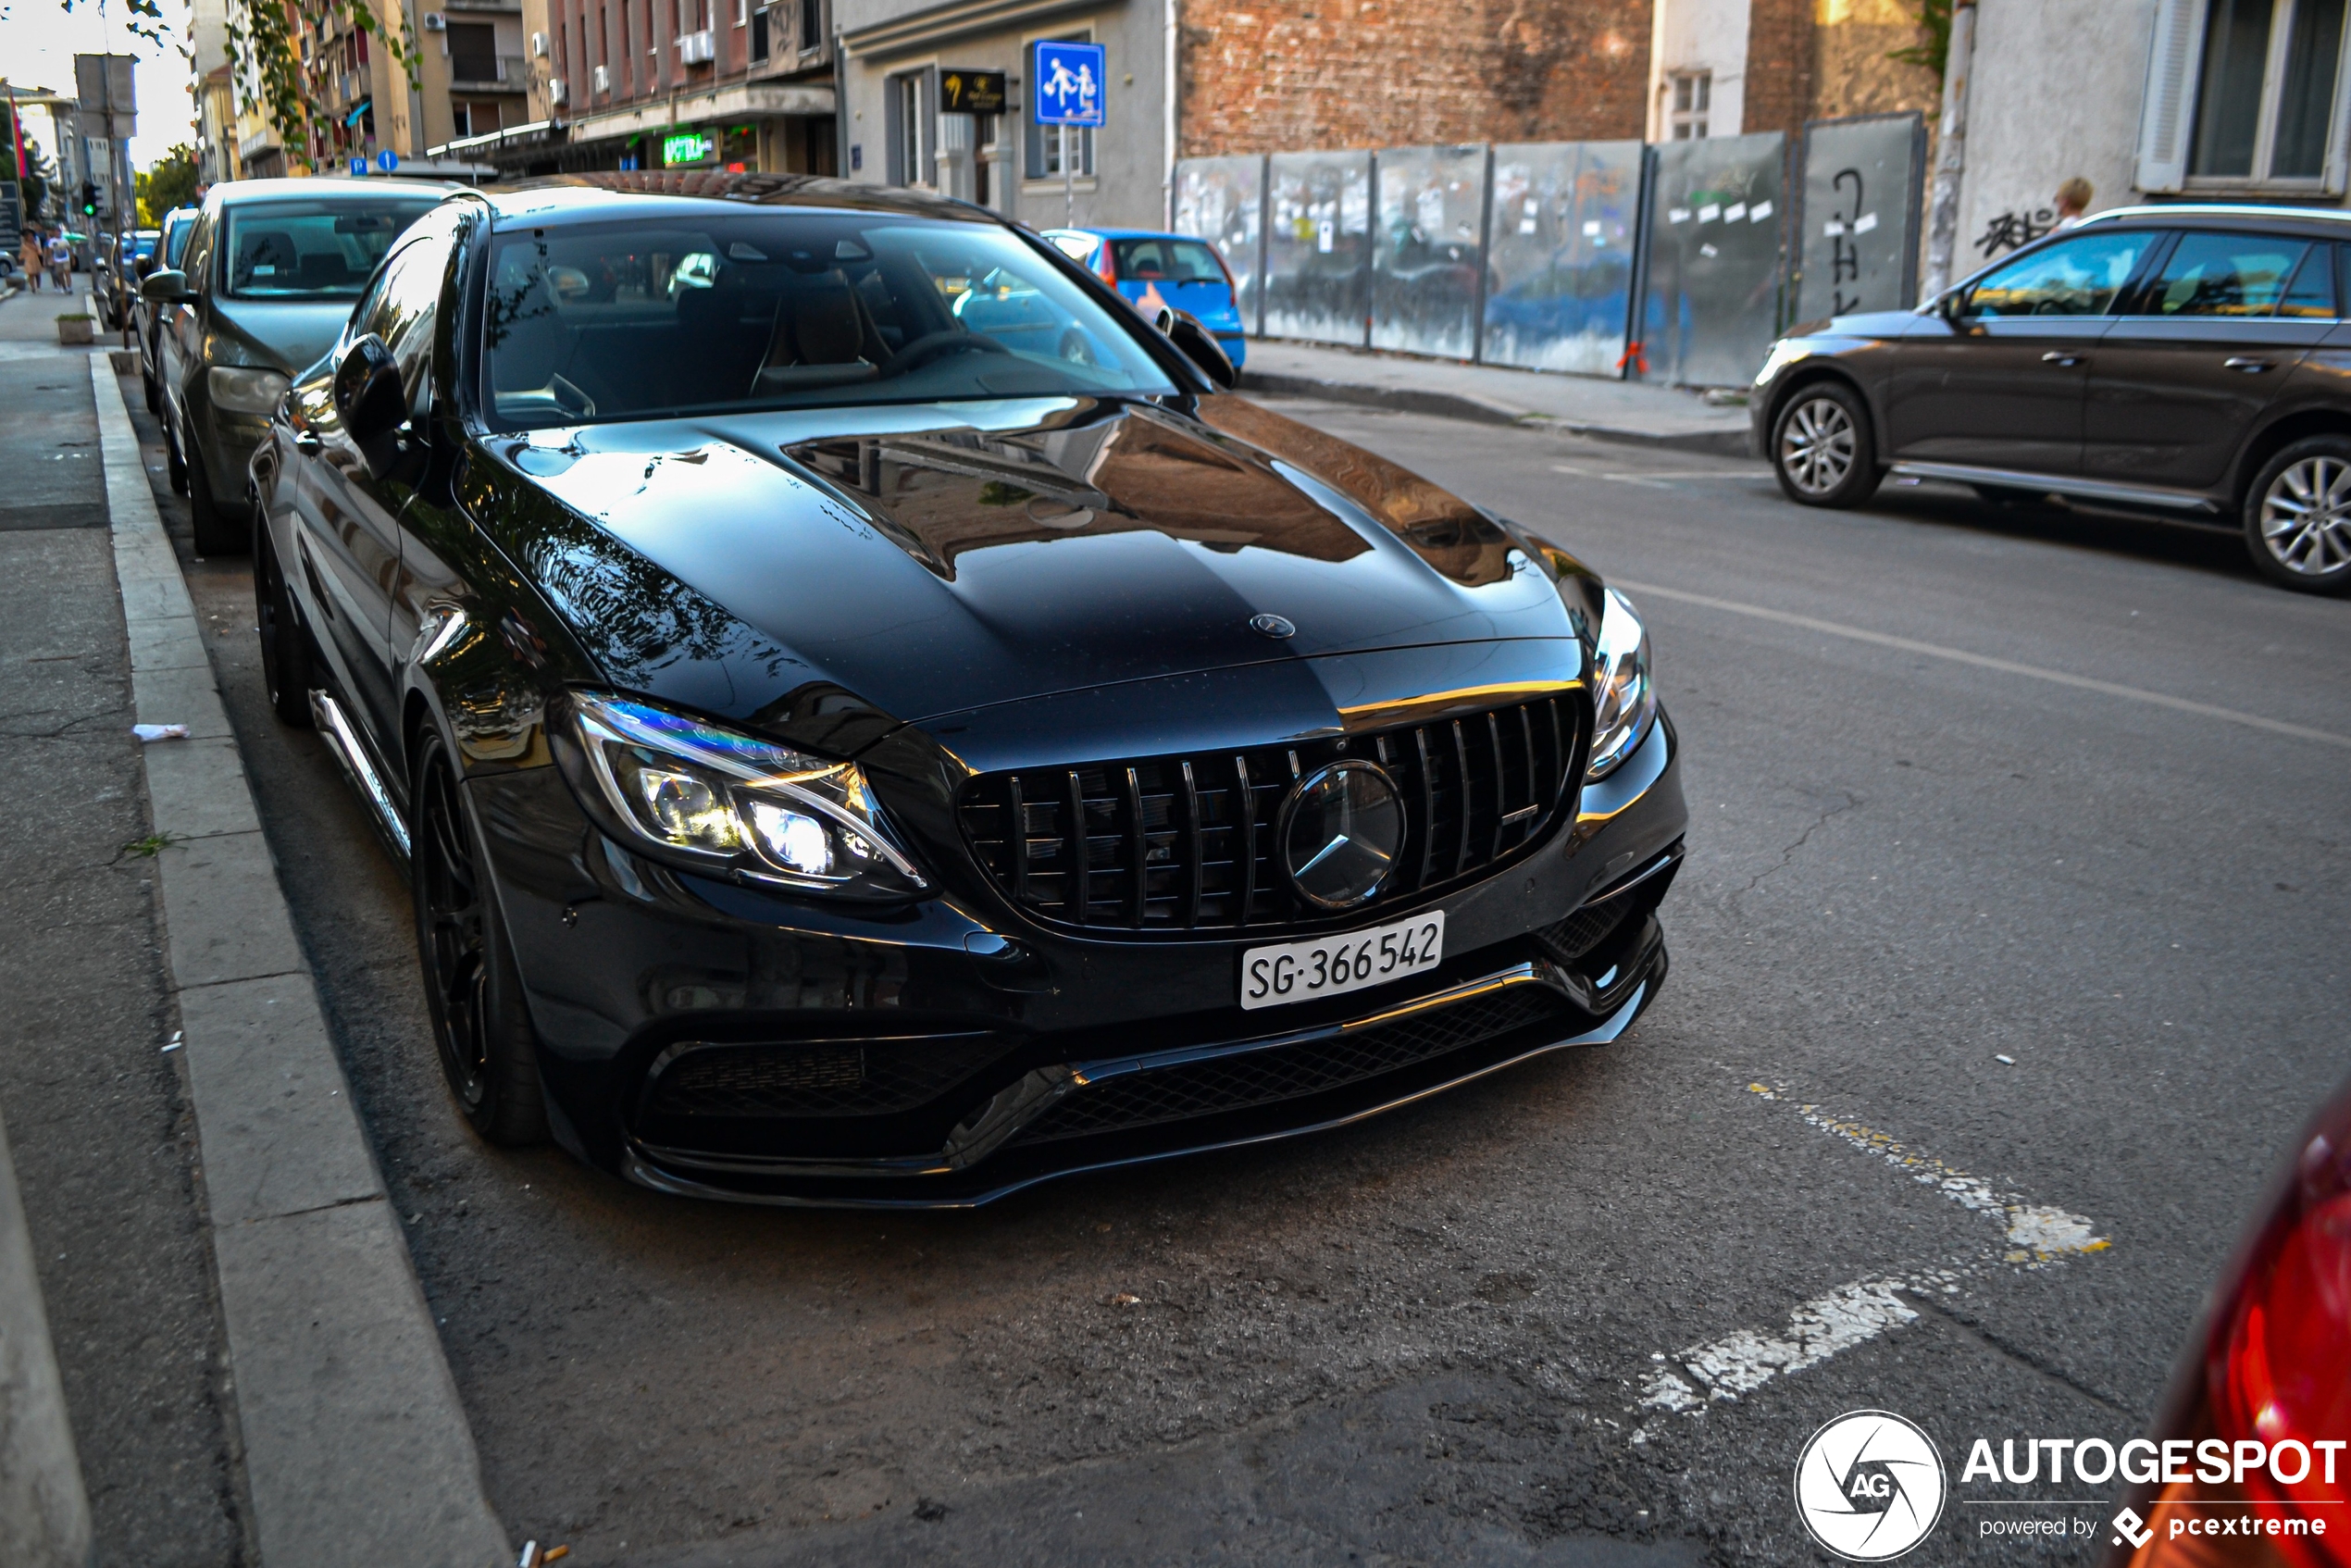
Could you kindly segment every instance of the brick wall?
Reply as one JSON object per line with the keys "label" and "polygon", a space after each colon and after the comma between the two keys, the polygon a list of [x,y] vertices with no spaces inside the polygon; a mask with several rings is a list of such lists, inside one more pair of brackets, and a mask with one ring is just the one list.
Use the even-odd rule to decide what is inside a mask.
{"label": "brick wall", "polygon": [[1813,101],[1815,0],[1750,0],[1748,41],[1744,80],[1745,96],[1740,130],[1744,132],[1798,131],[1810,114]]}
{"label": "brick wall", "polygon": [[1637,139],[1642,135],[1651,23],[1649,0],[1185,0],[1180,132],[1186,156],[1488,141]]}

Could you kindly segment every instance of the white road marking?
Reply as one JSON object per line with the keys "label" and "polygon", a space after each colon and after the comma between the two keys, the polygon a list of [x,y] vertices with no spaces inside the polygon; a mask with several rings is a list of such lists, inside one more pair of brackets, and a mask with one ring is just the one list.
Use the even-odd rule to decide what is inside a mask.
{"label": "white road marking", "polygon": [[2225,721],[2301,740],[2351,749],[2351,737],[2159,692],[1981,654],[1817,618],[1660,586],[1620,580],[1613,585],[1636,594],[1669,600],[1778,623],[1821,633],[2092,691]]}
{"label": "white road marking", "polygon": [[[1920,1313],[1902,1299],[1904,1295],[1958,1294],[1966,1277],[1996,1263],[2036,1269],[2110,1247],[2089,1218],[1996,1188],[1989,1182],[1917,1151],[1859,1122],[1829,1116],[1811,1103],[1796,1106],[1807,1124],[1890,1165],[1960,1206],[2001,1226],[2000,1240],[1977,1253],[1902,1278],[1878,1276],[1847,1284],[1797,1305],[1781,1332],[1743,1330],[1655,1359],[1667,1363],[1644,1377],[1637,1406],[1664,1412],[1696,1413],[1713,1401],[1734,1401],[1776,1377],[1795,1374],[1915,1320]],[[1785,1089],[1751,1082],[1748,1090],[1767,1101],[1792,1102]],[[1635,1441],[1647,1441],[1645,1429],[1635,1433]]]}

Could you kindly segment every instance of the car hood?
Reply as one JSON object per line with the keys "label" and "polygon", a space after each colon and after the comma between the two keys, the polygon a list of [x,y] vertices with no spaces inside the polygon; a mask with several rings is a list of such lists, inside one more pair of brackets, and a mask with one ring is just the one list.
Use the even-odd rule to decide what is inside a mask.
{"label": "car hood", "polygon": [[292,378],[315,363],[332,346],[351,315],[355,301],[317,303],[256,300],[233,300],[223,297],[213,301],[209,320],[214,331],[230,341],[235,349],[226,355],[214,348],[211,363],[253,365],[276,368]]}
{"label": "car hood", "polygon": [[771,726],[823,709],[900,722],[1114,683],[1333,653],[1501,639],[1581,637],[1584,628],[1550,577],[1565,558],[1531,553],[1484,513],[1389,462],[1236,397],[1214,396],[1182,408],[1062,398],[590,427],[490,441],[501,486],[529,487],[559,508],[476,499],[504,521],[492,526],[608,679],[689,705]]}
{"label": "car hood", "polygon": [[1882,339],[1898,338],[1906,334],[1919,318],[1914,311],[1896,310],[1843,315],[1809,324],[1798,330],[1804,335],[1816,335]]}

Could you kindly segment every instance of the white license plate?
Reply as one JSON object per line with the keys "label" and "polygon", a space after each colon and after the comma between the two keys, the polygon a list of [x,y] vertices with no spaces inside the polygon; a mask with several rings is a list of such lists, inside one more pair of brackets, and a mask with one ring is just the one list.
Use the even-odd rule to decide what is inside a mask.
{"label": "white license plate", "polygon": [[1444,911],[1435,910],[1390,925],[1304,941],[1248,949],[1243,954],[1240,1005],[1247,1010],[1283,1005],[1365,989],[1437,966],[1442,957]]}

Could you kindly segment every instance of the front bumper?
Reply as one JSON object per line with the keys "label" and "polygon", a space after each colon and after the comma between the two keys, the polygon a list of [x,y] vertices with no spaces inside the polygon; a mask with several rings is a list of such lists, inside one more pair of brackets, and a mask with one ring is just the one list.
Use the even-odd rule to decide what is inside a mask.
{"label": "front bumper", "polygon": [[[1671,725],[1661,721],[1639,753],[1584,799],[1581,816],[1527,859],[1426,904],[1446,910],[1448,959],[1416,979],[1268,1012],[1238,1007],[1241,950],[1281,937],[1146,942],[1051,931],[1008,910],[944,896],[878,917],[682,875],[636,858],[589,826],[552,767],[470,780],[490,844],[491,873],[540,1039],[541,1069],[558,1139],[591,1163],[661,1191],[771,1203],[967,1207],[1053,1176],[1317,1130],[1412,1101],[1539,1053],[1614,1039],[1652,1002],[1668,966],[1656,910],[1678,865],[1686,818]],[[1402,917],[1400,906],[1365,916],[1367,926]]]}

